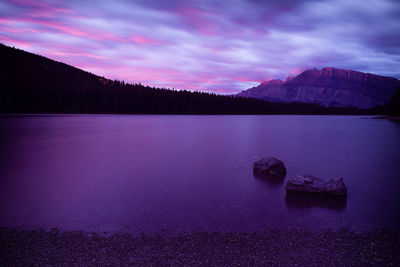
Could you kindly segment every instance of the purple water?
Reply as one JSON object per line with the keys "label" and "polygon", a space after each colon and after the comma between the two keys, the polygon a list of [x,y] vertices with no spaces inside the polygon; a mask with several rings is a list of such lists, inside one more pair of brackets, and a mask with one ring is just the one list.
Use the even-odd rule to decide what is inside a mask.
{"label": "purple water", "polygon": [[[400,230],[400,124],[381,119],[356,116],[173,116],[151,115],[54,115],[50,116],[0,117],[0,227],[33,228],[42,227],[46,229],[57,227],[63,230],[150,232],[164,230],[168,232],[209,231],[263,231],[269,227],[314,229],[347,227],[352,230],[365,231],[380,227]],[[348,190],[347,203],[285,199],[284,182],[294,174],[310,174],[324,178],[343,176]],[[263,156],[274,156],[282,160],[288,168],[285,181],[274,182],[255,178],[252,173],[252,163]]]}

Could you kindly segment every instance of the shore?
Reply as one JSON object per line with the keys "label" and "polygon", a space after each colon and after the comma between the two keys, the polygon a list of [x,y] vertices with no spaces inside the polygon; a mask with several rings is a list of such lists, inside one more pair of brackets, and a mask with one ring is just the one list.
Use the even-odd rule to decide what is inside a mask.
{"label": "shore", "polygon": [[386,230],[378,230],[367,233],[357,233],[346,230],[334,231],[329,230],[314,232],[299,230],[279,230],[271,229],[263,233],[197,233],[174,236],[163,234],[144,235],[114,234],[109,236],[77,231],[67,232],[61,232],[55,229],[48,231],[41,230],[23,231],[2,228],[0,232],[0,250],[1,266],[168,266],[177,265],[196,266],[200,265],[211,266],[231,266],[235,265],[256,266],[364,266],[400,266],[400,233],[391,232]]}
{"label": "shore", "polygon": [[385,119],[393,121],[400,122],[400,116],[379,116],[377,117],[373,117],[373,119]]}

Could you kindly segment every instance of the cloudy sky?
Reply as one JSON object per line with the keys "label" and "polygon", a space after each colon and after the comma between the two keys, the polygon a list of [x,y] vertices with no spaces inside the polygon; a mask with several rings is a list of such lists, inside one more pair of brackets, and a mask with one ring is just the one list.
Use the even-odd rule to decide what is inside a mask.
{"label": "cloudy sky", "polygon": [[264,1],[260,0],[130,0],[75,0],[61,1],[39,0],[0,0],[0,42],[52,58],[109,78],[141,83],[161,87],[208,91],[220,94],[234,93],[258,84],[265,80],[276,78],[284,79],[289,75],[295,75],[306,69],[312,68],[333,67],[355,70],[400,78],[400,0],[309,0],[305,1],[289,0]]}

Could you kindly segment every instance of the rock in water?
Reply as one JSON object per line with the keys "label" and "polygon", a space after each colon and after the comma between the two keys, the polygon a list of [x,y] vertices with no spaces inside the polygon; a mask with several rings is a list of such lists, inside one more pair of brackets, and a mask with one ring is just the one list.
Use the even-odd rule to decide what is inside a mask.
{"label": "rock in water", "polygon": [[299,176],[292,177],[287,183],[285,187],[287,194],[296,193],[302,193],[324,195],[342,197],[347,196],[347,190],[345,186],[342,178],[336,178],[329,180],[325,180],[309,175],[297,175]]}
{"label": "rock in water", "polygon": [[286,176],[286,169],[282,161],[272,157],[268,157],[270,158],[264,158],[254,162],[253,169],[253,171],[254,175],[261,176],[282,177]]}

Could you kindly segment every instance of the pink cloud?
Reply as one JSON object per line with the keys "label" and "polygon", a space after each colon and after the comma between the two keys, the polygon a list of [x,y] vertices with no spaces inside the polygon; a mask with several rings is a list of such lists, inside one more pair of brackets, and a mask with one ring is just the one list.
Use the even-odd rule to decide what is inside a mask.
{"label": "pink cloud", "polygon": [[59,14],[57,13],[62,13],[70,15],[74,12],[71,9],[64,7],[54,5],[43,1],[21,0],[10,0],[10,2],[17,5],[18,6],[23,7],[28,9],[28,15],[31,17],[52,18],[56,18]]}
{"label": "pink cloud", "polygon": [[[17,18],[1,20],[0,23],[5,24],[11,25],[15,24],[28,23],[33,27],[27,28],[14,28],[10,26],[6,28],[4,25],[1,29],[5,31],[16,33],[22,33],[26,32],[39,33],[40,30],[32,28],[36,25],[42,26],[48,29],[54,30],[64,34],[80,37],[90,38],[98,41],[103,40],[109,40],[117,42],[126,42],[126,40],[117,36],[111,32],[107,32],[93,29],[88,30],[78,29],[75,27],[69,26],[62,23],[56,21],[36,18],[21,17]],[[145,40],[150,40],[149,38]]]}
{"label": "pink cloud", "polygon": [[107,57],[99,55],[95,55],[90,53],[82,52],[64,52],[56,51],[52,51],[50,52],[46,52],[50,55],[61,56],[61,57],[72,56],[79,56],[88,57],[96,59],[107,59]]}
{"label": "pink cloud", "polygon": [[27,49],[31,48],[32,46],[32,45],[26,42],[18,40],[2,35],[0,35],[1,42],[5,42],[3,43],[13,46],[21,47]]}
{"label": "pink cloud", "polygon": [[130,39],[132,41],[135,43],[140,44],[149,44],[153,45],[158,44],[158,40],[157,42],[156,40],[145,37],[144,36],[134,35],[135,36],[131,36]]}
{"label": "pink cloud", "polygon": [[43,25],[50,28],[55,29],[61,32],[72,35],[77,36],[81,36],[79,37],[86,36],[87,38],[88,34],[78,29],[64,25],[60,24],[61,23],[46,21],[42,21],[36,20],[35,23]]}
{"label": "pink cloud", "polygon": [[260,83],[265,80],[254,79],[250,77],[236,77],[234,78],[236,81],[243,82],[260,82]]}
{"label": "pink cloud", "polygon": [[[85,32],[63,24],[59,22],[50,20],[41,19],[25,17],[20,17],[18,18],[12,18],[5,21],[5,23],[11,24],[26,23],[32,26],[28,29],[32,29],[32,27],[35,27],[35,24],[59,31],[66,34],[83,37],[81,36],[89,36]],[[37,28],[36,31],[38,31]]]}
{"label": "pink cloud", "polygon": [[30,28],[25,28],[24,30],[28,32],[35,33],[39,33],[40,31],[36,29]]}
{"label": "pink cloud", "polygon": [[121,38],[112,33],[103,31],[101,32],[97,32],[92,34],[92,37],[97,40],[109,40],[117,42],[121,42],[123,43],[127,42],[127,40],[123,38]]}
{"label": "pink cloud", "polygon": [[183,18],[187,23],[187,25],[197,30],[204,35],[208,36],[212,36],[218,34],[217,28],[219,24],[209,18],[211,17],[218,17],[219,14],[215,13],[216,12],[211,12],[197,8],[189,7],[185,7],[177,11],[177,15],[178,14],[183,17]]}
{"label": "pink cloud", "polygon": [[17,33],[22,33],[26,31],[24,29],[9,27],[7,27],[0,25],[0,31],[2,32]]}

